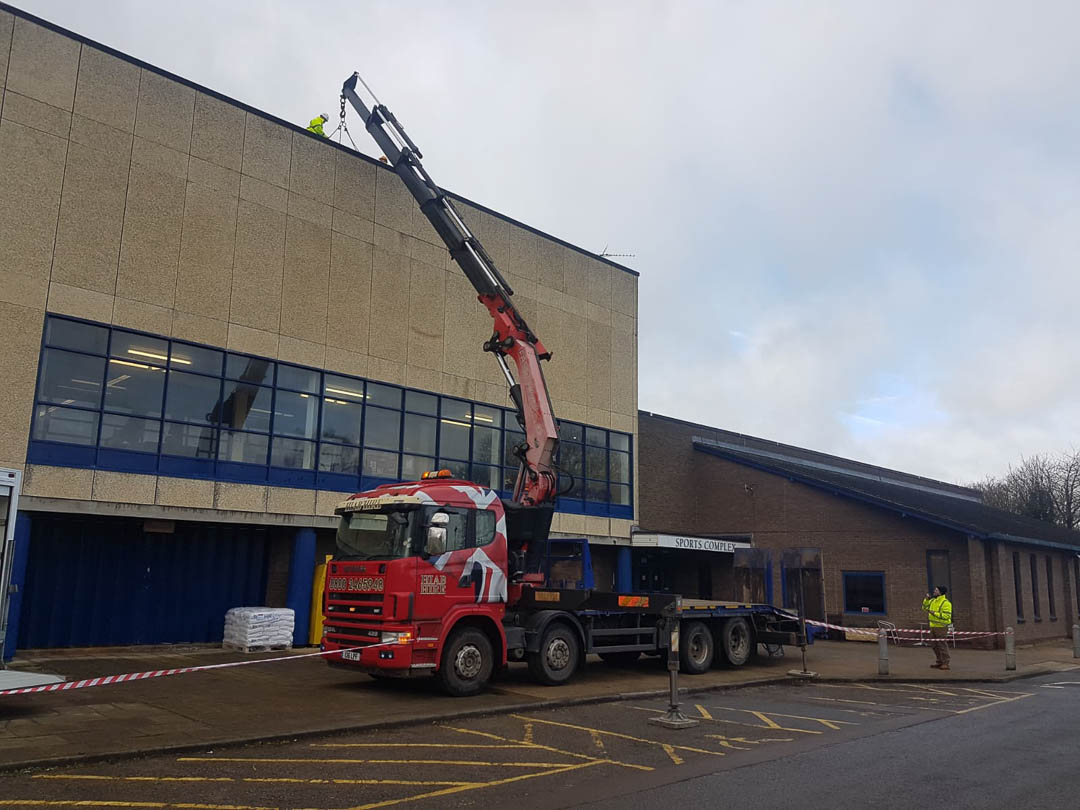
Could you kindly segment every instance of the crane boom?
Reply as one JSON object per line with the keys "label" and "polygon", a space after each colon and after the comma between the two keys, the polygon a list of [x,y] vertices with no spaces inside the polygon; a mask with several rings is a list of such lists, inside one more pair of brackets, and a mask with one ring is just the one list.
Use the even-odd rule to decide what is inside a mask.
{"label": "crane boom", "polygon": [[[479,301],[485,305],[494,320],[494,334],[482,347],[495,356],[507,381],[519,424],[525,433],[526,441],[516,452],[521,462],[512,500],[527,506],[548,505],[555,499],[557,480],[554,464],[558,435],[549,394],[540,363],[551,356],[512,303],[513,291],[479,241],[466,225],[448,196],[436,184],[421,164],[422,154],[387,107],[379,102],[357,72],[343,83],[342,100],[348,100],[363,120],[367,129],[411,194],[477,292]],[[374,102],[369,107],[357,92],[357,83],[361,83]],[[513,361],[517,374],[516,378],[507,363],[507,356]]]}

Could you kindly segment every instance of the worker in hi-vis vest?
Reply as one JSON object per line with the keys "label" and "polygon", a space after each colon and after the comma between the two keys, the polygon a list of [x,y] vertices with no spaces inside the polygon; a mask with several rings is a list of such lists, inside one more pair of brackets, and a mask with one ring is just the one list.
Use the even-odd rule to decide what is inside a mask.
{"label": "worker in hi-vis vest", "polygon": [[927,594],[922,604],[923,610],[927,612],[930,628],[931,642],[937,661],[930,667],[945,670],[950,670],[950,657],[947,644],[948,630],[952,622],[952,606],[947,595],[947,588],[943,586],[934,587],[933,594]]}
{"label": "worker in hi-vis vest", "polygon": [[307,129],[309,131],[322,137],[327,137],[323,129],[323,124],[329,120],[328,114],[324,113],[319,116],[311,120]]}

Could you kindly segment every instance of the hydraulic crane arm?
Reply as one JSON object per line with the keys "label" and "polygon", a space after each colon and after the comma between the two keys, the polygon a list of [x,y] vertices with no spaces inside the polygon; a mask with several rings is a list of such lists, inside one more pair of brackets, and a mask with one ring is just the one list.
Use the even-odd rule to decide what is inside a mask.
{"label": "hydraulic crane arm", "polygon": [[[381,103],[355,72],[343,85],[342,98],[349,101],[384,154],[473,286],[494,320],[494,334],[484,345],[484,350],[494,354],[508,383],[519,423],[526,435],[525,447],[518,453],[521,463],[513,495],[514,501],[527,505],[551,504],[556,495],[556,476],[553,464],[558,438],[552,406],[540,362],[551,357],[512,303],[512,290],[478,240],[467,227],[448,197],[435,183],[420,163],[422,154],[385,105]],[[356,92],[358,81],[374,101],[370,109]],[[515,364],[517,381],[505,360],[508,355]]]}

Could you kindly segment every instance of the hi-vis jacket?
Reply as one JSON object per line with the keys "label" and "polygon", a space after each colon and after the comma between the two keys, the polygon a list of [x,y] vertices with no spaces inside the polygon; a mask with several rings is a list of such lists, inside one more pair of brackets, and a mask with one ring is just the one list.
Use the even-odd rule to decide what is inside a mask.
{"label": "hi-vis jacket", "polygon": [[937,597],[924,599],[922,604],[923,610],[928,613],[930,627],[946,627],[950,625],[952,621],[952,606],[946,595],[942,595]]}
{"label": "hi-vis jacket", "polygon": [[323,137],[327,137],[323,129],[323,120],[321,116],[311,120],[307,129],[309,131]]}

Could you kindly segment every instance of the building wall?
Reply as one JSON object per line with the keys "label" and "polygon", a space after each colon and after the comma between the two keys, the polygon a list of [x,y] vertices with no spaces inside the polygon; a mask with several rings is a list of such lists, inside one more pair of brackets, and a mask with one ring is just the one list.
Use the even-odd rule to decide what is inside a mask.
{"label": "building wall", "polygon": [[[0,466],[24,468],[44,313],[48,311],[493,404],[508,403],[502,373],[480,346],[491,333],[490,317],[395,173],[377,162],[148,67],[0,9],[0,336]],[[516,291],[515,302],[555,358],[545,368],[558,417],[636,434],[636,276],[489,211],[463,203],[458,208]],[[268,513],[305,516],[329,515],[342,494],[29,465],[23,494],[45,498],[187,508],[216,513]],[[576,534],[628,536],[631,521],[559,514],[553,529]]]}
{"label": "building wall", "polygon": [[[928,587],[927,550],[949,551],[955,624],[959,630],[1001,630],[1014,625],[1020,642],[1059,637],[1070,634],[1070,581],[1063,575],[1072,554],[984,541],[792,481],[788,479],[693,450],[692,437],[709,437],[709,429],[643,413],[639,416],[641,453],[646,462],[641,466],[639,520],[643,529],[696,535],[751,534],[754,546],[773,551],[775,601],[782,599],[780,554],[785,548],[814,547],[821,549],[827,615],[847,626],[874,626],[880,617],[905,627],[917,627],[926,618],[920,606]],[[885,572],[886,615],[844,614],[843,577],[844,572]],[[1026,622],[1017,626],[1013,590],[1012,553],[1020,550]],[[1038,556],[1042,621],[1033,622],[1029,556],[1033,551]],[[1045,569],[1047,554],[1053,559],[1056,621],[1050,621]]]}

